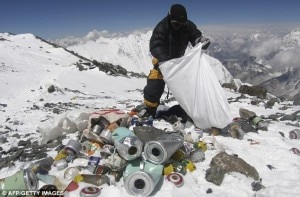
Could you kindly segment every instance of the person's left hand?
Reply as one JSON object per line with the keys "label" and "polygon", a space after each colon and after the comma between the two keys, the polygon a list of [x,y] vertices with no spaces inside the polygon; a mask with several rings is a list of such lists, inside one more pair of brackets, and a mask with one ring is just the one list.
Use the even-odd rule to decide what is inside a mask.
{"label": "person's left hand", "polygon": [[206,50],[208,48],[210,44],[210,40],[207,38],[202,36],[198,38],[197,38],[195,42],[196,44],[201,43],[202,43],[202,49]]}
{"label": "person's left hand", "polygon": [[202,44],[202,49],[206,50],[209,46],[210,44],[210,40],[207,38],[202,36],[200,40],[200,41]]}

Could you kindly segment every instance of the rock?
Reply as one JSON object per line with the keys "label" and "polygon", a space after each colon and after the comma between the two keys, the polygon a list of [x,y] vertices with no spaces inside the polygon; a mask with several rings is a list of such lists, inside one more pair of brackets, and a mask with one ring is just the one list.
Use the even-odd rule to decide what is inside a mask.
{"label": "rock", "polygon": [[259,179],[259,175],[256,169],[247,163],[242,159],[236,156],[229,155],[225,152],[221,152],[218,154],[212,159],[210,164],[211,168],[206,171],[206,180],[207,180],[216,184],[216,185],[220,185],[223,179],[222,178],[222,173],[238,172],[245,175],[245,176],[253,178],[254,180],[258,180]]}
{"label": "rock", "polygon": [[252,111],[242,108],[239,109],[239,114],[242,119],[247,120],[251,118],[256,116],[256,113]]}
{"label": "rock", "polygon": [[240,119],[241,120],[237,120],[236,123],[238,123],[243,131],[246,133],[250,132],[254,132],[257,133],[257,129],[255,128],[247,121]]}
{"label": "rock", "polygon": [[213,192],[211,188],[207,189],[206,193],[209,194]]}
{"label": "rock", "polygon": [[268,100],[266,104],[265,105],[265,109],[270,108],[268,109],[273,109],[271,108],[275,105],[276,101],[279,105],[280,100],[277,98],[271,98],[273,99]]}
{"label": "rock", "polygon": [[14,155],[10,157],[9,158],[10,161],[15,161],[19,159],[24,152],[24,149],[17,149],[16,153]]}
{"label": "rock", "polygon": [[290,120],[291,121],[300,120],[300,110],[298,111],[297,111],[291,114],[285,115],[281,118],[280,117],[280,121]]}
{"label": "rock", "polygon": [[18,149],[18,147],[12,147],[6,152],[9,153],[16,152]]}
{"label": "rock", "polygon": [[62,141],[60,140],[55,140],[53,141],[49,141],[45,146],[48,148],[54,148],[59,146],[62,145]]}
{"label": "rock", "polygon": [[208,182],[211,182],[217,185],[221,185],[222,182],[224,178],[226,172],[219,167],[215,166],[212,167],[206,170],[206,175],[205,177]]}
{"label": "rock", "polygon": [[55,91],[55,87],[56,86],[52,85],[48,87],[48,91],[49,93],[53,93]]}
{"label": "rock", "polygon": [[257,181],[259,182],[252,182],[251,184],[253,192],[254,191],[258,191],[265,188],[261,183],[261,181]]}
{"label": "rock", "polygon": [[293,99],[293,105],[300,105],[300,93],[299,93],[295,95]]}
{"label": "rock", "polygon": [[223,83],[222,86],[223,88],[227,88],[231,90],[234,90],[236,92],[238,88],[234,83]]}
{"label": "rock", "polygon": [[0,106],[5,107],[7,107],[7,104],[4,104],[0,103]]}
{"label": "rock", "polygon": [[9,162],[8,158],[3,158],[5,159],[0,159],[0,169],[7,167],[11,166],[10,165],[10,160]]}
{"label": "rock", "polygon": [[44,152],[39,152],[41,153],[36,154],[34,158],[34,159],[38,160],[36,159],[42,159],[47,157],[48,155],[48,154]]}
{"label": "rock", "polygon": [[17,133],[14,134],[10,137],[13,137],[19,139],[22,137]]}
{"label": "rock", "polygon": [[275,113],[277,114],[272,114],[268,116],[268,120],[269,119],[276,121],[282,116],[285,114]]}
{"label": "rock", "polygon": [[4,144],[8,142],[7,140],[8,139],[3,136],[1,136],[0,139],[0,144]]}
{"label": "rock", "polygon": [[239,93],[246,94],[247,94],[251,96],[255,96],[259,98],[263,98],[262,99],[266,98],[267,93],[267,89],[261,86],[252,86],[242,85],[239,89]]}
{"label": "rock", "polygon": [[221,129],[215,127],[211,127],[208,131],[210,135],[215,136],[216,136],[220,135],[221,131]]}
{"label": "rock", "polygon": [[232,138],[238,139],[242,139],[244,134],[244,133],[239,124],[235,123],[231,124],[231,125],[229,129],[230,133]]}
{"label": "rock", "polygon": [[27,147],[31,146],[31,144],[30,140],[24,141],[25,140],[21,140],[18,142],[18,146],[22,146]]}
{"label": "rock", "polygon": [[54,108],[53,111],[54,114],[60,114],[62,110],[57,108]]}

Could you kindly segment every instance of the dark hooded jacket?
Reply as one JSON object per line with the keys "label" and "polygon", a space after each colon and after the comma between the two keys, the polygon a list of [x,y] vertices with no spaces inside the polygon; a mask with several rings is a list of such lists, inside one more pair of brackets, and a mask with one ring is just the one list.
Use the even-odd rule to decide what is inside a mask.
{"label": "dark hooded jacket", "polygon": [[154,29],[150,41],[150,51],[153,57],[157,58],[161,62],[171,59],[176,58],[183,56],[187,47],[189,42],[194,46],[196,45],[195,40],[202,36],[202,31],[198,30],[196,26],[192,21],[188,20],[186,21],[185,25],[178,30],[174,30],[172,26],[168,15],[162,21],[160,21]]}

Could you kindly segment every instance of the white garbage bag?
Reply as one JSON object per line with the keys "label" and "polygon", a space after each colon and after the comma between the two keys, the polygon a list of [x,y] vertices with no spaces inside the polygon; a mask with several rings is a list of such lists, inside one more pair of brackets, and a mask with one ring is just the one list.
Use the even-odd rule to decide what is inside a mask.
{"label": "white garbage bag", "polygon": [[159,66],[165,81],[168,87],[180,105],[193,120],[196,126],[203,129],[211,128],[212,127],[223,128],[231,122],[231,116],[228,102],[224,92],[206,57],[201,49],[201,43],[189,51],[185,56],[167,61],[163,63]]}
{"label": "white garbage bag", "polygon": [[89,115],[90,117],[91,113],[86,111],[71,111],[60,115],[56,116],[45,121],[38,125],[37,130],[41,135],[41,137],[39,143],[42,144],[46,144],[48,141],[56,139],[60,136],[65,135],[70,133],[74,133],[77,131],[83,131],[88,125]]}

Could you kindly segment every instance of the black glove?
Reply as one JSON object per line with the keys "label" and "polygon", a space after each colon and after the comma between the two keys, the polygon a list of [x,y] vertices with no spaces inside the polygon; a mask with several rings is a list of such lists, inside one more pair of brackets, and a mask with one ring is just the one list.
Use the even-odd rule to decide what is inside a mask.
{"label": "black glove", "polygon": [[210,40],[207,38],[202,36],[200,37],[195,40],[195,44],[202,43],[202,49],[206,50],[209,46],[210,44]]}

